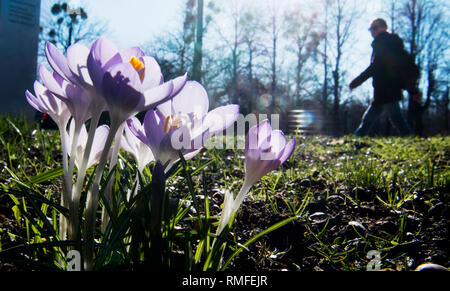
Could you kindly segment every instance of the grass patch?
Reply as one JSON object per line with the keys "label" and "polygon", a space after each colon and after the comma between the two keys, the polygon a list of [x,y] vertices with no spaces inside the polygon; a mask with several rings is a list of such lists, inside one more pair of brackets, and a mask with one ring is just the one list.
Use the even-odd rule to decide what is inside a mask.
{"label": "grass patch", "polygon": [[[297,136],[297,144],[294,154],[282,167],[264,177],[252,187],[249,197],[244,203],[230,232],[230,240],[235,243],[227,258],[232,257],[227,263],[230,270],[364,270],[371,259],[367,257],[368,251],[375,250],[381,254],[381,269],[409,270],[424,262],[448,264],[448,255],[445,250],[448,215],[450,168],[450,140],[448,136],[398,138],[394,137],[364,138],[349,136],[338,138],[319,136]],[[34,263],[52,268],[51,259],[60,256],[59,250],[66,245],[48,242],[58,229],[51,224],[57,217],[61,186],[61,158],[58,132],[42,130],[35,124],[29,124],[23,120],[0,117],[0,251],[24,244],[46,246],[29,250],[36,259]],[[167,251],[174,254],[173,265],[182,269],[193,265],[187,257],[197,247],[198,231],[208,232],[220,212],[224,188],[237,192],[242,185],[244,174],[244,150],[214,149],[205,151],[189,162],[191,180],[188,184],[181,169],[167,181],[166,190],[171,198],[178,198],[195,203],[195,214],[179,209],[181,214],[170,228],[174,233]],[[118,190],[133,176],[127,171],[133,168],[133,159],[122,151],[118,167],[125,173],[116,177]],[[196,232],[178,233],[183,227],[201,223]],[[17,268],[21,265],[3,263],[0,256],[0,269]],[[269,233],[263,231],[283,221],[283,226]],[[27,189],[27,197],[18,194],[14,189]],[[256,243],[251,239],[259,233],[265,234]],[[196,259],[200,260],[201,252],[197,251]],[[121,242],[121,247],[126,248],[126,242]],[[202,241],[208,247],[211,241]],[[188,193],[196,198],[189,200]],[[149,173],[149,167],[143,173]]]}

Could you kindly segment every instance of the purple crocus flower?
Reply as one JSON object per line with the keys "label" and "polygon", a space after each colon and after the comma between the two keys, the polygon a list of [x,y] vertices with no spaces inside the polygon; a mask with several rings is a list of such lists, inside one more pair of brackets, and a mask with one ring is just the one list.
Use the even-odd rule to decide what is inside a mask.
{"label": "purple crocus flower", "polygon": [[34,88],[35,96],[27,90],[25,93],[28,103],[37,110],[44,113],[48,114],[55,122],[60,130],[64,130],[67,125],[68,121],[71,117],[69,109],[65,103],[59,99],[54,96],[47,88],[37,81],[34,81]]}
{"label": "purple crocus flower", "polygon": [[270,123],[267,119],[249,129],[246,139],[245,152],[245,179],[248,184],[252,185],[255,183],[266,174],[277,168],[287,160],[293,152],[295,145],[295,139],[293,139],[288,143],[286,143],[286,138],[281,130],[273,130]]}
{"label": "purple crocus flower", "polygon": [[85,88],[94,87],[87,68],[87,59],[90,52],[89,48],[79,43],[76,43],[68,47],[65,57],[50,41],[46,43],[45,51],[46,57],[50,65],[55,72],[67,81],[81,86]]}
{"label": "purple crocus flower", "polygon": [[272,130],[269,120],[265,120],[249,129],[246,139],[245,152],[245,179],[242,187],[235,199],[232,193],[226,190],[224,204],[217,232],[218,235],[229,222],[234,212],[238,210],[240,206],[253,184],[268,173],[276,169],[288,159],[293,152],[295,145],[295,138],[286,143],[286,139],[282,131],[278,130]]}
{"label": "purple crocus flower", "polygon": [[[135,136],[127,125],[125,128],[125,135],[122,136],[121,145],[122,148],[133,155],[137,163],[139,172],[142,172],[145,166],[152,161],[154,161],[154,157],[152,152],[150,148],[144,143],[136,135]],[[133,124],[132,126],[136,128],[140,131],[143,131],[142,125],[136,117],[132,117],[134,118],[128,120],[128,122]]]}
{"label": "purple crocus flower", "polygon": [[164,83],[164,80],[159,66],[155,59],[144,54],[142,50],[137,47],[131,47],[119,52],[114,44],[104,37],[101,37],[93,43],[87,61],[87,67],[93,84],[104,98],[111,116],[112,122],[117,120],[119,124],[141,111],[147,110],[165,101],[181,89],[186,81],[186,75]]}
{"label": "purple crocus flower", "polygon": [[[96,89],[90,76],[87,65],[88,56],[90,52],[90,49],[82,44],[76,43],[69,47],[65,56],[51,43],[47,41],[45,52],[48,61],[54,72],[53,74],[58,76],[67,82],[83,90],[85,106],[85,110],[89,111],[92,116],[97,117],[106,107],[105,101]],[[71,99],[75,97],[71,102],[77,102],[77,96],[66,96]]]}
{"label": "purple crocus flower", "polygon": [[[89,168],[94,165],[98,163],[104,147],[109,131],[109,127],[106,125],[102,125],[95,129],[95,134],[93,142],[93,146],[89,154],[88,160],[86,168]],[[75,157],[74,156],[76,168],[80,169],[85,151],[88,135],[85,125],[83,124],[81,128],[76,146]],[[74,122],[71,122],[69,128],[68,137],[66,140],[68,148],[74,142],[74,138],[75,126]],[[108,153],[111,154],[111,149]]]}
{"label": "purple crocus flower", "polygon": [[[58,127],[62,141],[61,150],[62,148],[63,162],[63,175],[64,179],[63,192],[61,196],[61,201],[65,207],[69,207],[70,195],[70,184],[68,172],[68,159],[67,155],[68,149],[66,146],[66,127],[71,115],[69,108],[62,100],[58,98],[52,93],[47,88],[37,81],[34,81],[34,90],[35,96],[27,90],[25,93],[26,98],[29,104],[37,110],[47,114],[54,120]],[[64,238],[67,230],[67,222],[64,216],[60,215],[60,236]]]}
{"label": "purple crocus flower", "polygon": [[89,97],[86,91],[81,87],[66,80],[62,77],[56,72],[49,72],[42,63],[39,67],[39,72],[41,79],[47,89],[51,91],[54,95],[65,103],[69,109],[71,114],[74,118],[77,124],[81,125],[82,123],[91,118],[92,114],[89,102]]}
{"label": "purple crocus flower", "polygon": [[239,105],[233,105],[222,106],[208,112],[209,108],[209,103],[206,91],[198,82],[192,81],[188,81],[179,93],[170,100],[158,106],[156,110],[149,110],[146,114],[144,119],[143,128],[137,128],[136,123],[129,120],[128,125],[135,135],[150,147],[156,159],[162,162],[166,167],[166,171],[179,159],[178,152],[180,149],[183,154],[185,159],[190,159],[200,152],[206,140],[220,133],[236,121],[239,113]]}
{"label": "purple crocus flower", "polygon": [[[107,162],[107,151],[116,139],[111,157],[110,170],[115,166],[123,132],[124,122],[139,112],[150,109],[166,101],[183,88],[186,81],[186,75],[177,78],[164,83],[160,69],[157,63],[153,58],[145,56],[142,50],[136,47],[129,48],[119,52],[114,44],[105,38],[101,36],[91,47],[87,60],[87,68],[94,87],[105,100],[111,121],[111,127],[105,143],[105,149],[101,156],[90,191],[88,191],[85,228],[86,250],[85,256],[87,269],[92,268],[94,231],[95,227],[95,214],[98,206],[99,190],[102,173]],[[105,195],[108,202],[112,200],[108,190]],[[108,219],[102,220],[102,225],[106,225]]]}

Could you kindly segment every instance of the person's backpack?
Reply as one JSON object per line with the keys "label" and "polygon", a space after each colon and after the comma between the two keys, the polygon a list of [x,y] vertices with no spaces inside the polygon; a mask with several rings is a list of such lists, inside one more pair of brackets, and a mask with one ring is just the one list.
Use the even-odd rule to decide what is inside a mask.
{"label": "person's backpack", "polygon": [[398,35],[394,34],[390,34],[386,41],[386,45],[388,46],[390,53],[387,59],[388,64],[389,62],[390,71],[392,75],[398,83],[402,89],[405,89],[409,91],[417,88],[418,82],[420,78],[420,67],[416,64],[412,55],[405,50],[402,39]]}
{"label": "person's backpack", "polygon": [[400,58],[399,60],[401,68],[400,73],[400,83],[402,88],[409,90],[417,86],[417,84],[420,78],[420,68],[414,61],[413,56],[403,49],[400,54]]}

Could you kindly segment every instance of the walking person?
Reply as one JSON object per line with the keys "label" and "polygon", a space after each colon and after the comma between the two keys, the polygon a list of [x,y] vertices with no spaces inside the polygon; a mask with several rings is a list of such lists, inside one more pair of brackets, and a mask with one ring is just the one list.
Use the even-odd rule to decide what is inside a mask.
{"label": "walking person", "polygon": [[[368,68],[364,71],[350,83],[349,87],[350,91],[359,86],[371,77],[373,78],[374,98],[371,104],[364,114],[360,125],[353,134],[360,136],[368,135],[376,122],[383,112],[386,112],[392,125],[397,129],[400,135],[412,135],[413,131],[405,119],[401,111],[399,103],[403,96],[402,90],[404,86],[404,82],[402,82],[402,70],[398,64],[399,52],[403,51],[404,47],[402,39],[398,35],[387,32],[387,23],[382,19],[378,18],[373,21],[369,29],[373,38],[372,46],[373,50],[372,54],[371,63]],[[407,85],[411,88],[407,88],[408,92],[413,95],[420,94],[414,85]]]}

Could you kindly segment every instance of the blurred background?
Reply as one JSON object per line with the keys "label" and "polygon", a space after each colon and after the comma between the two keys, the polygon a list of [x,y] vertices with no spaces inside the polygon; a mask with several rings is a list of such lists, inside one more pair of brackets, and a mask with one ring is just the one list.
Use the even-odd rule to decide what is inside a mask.
{"label": "blurred background", "polygon": [[[200,81],[208,91],[211,108],[228,103],[240,104],[242,114],[255,113],[280,114],[280,126],[287,131],[297,126],[304,128],[306,132],[341,135],[353,132],[372,98],[371,80],[350,93],[348,83],[370,64],[372,38],[368,30],[372,20],[380,17],[385,19],[391,32],[398,34],[422,71],[420,85],[423,95],[419,108],[412,108],[406,92],[401,104],[406,116],[419,135],[448,134],[450,126],[449,115],[449,73],[450,65],[449,42],[449,2],[442,0],[375,0],[370,2],[353,0],[167,0],[121,0],[68,1],[40,0],[39,39],[36,47],[38,63],[45,62],[44,43],[49,40],[63,50],[79,40],[89,46],[101,34],[115,42],[120,49],[138,45],[158,60],[166,80],[188,71],[189,79]],[[395,133],[385,118],[381,118],[375,134],[388,135]]]}

